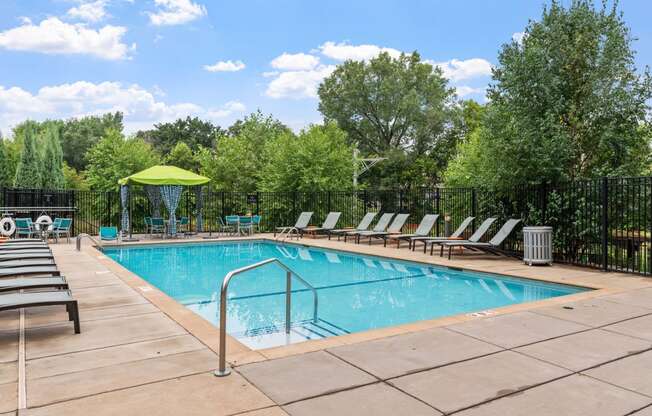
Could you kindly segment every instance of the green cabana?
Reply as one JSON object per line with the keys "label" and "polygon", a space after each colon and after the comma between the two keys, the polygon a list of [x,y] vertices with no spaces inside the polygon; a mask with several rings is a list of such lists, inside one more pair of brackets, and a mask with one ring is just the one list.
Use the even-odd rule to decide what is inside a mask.
{"label": "green cabana", "polygon": [[123,233],[130,229],[129,207],[129,185],[143,185],[153,208],[153,216],[158,216],[160,201],[164,203],[169,213],[169,235],[176,235],[176,211],[181,195],[183,186],[194,186],[197,197],[197,230],[202,231],[202,202],[201,185],[208,183],[211,179],[174,166],[160,166],[154,166],[119,180],[121,186],[122,220],[122,227]]}

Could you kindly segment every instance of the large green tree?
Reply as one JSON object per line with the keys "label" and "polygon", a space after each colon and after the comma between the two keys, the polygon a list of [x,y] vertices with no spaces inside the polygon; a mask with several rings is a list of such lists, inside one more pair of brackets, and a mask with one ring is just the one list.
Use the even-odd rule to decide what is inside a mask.
{"label": "large green tree", "polygon": [[118,189],[118,180],[129,175],[160,163],[160,157],[149,144],[138,138],[126,139],[118,130],[109,130],[99,142],[89,150],[87,157],[88,161],[88,168],[86,172],[87,181],[92,189],[106,191]]}
{"label": "large green tree", "polygon": [[15,170],[13,167],[12,161],[9,154],[10,150],[7,145],[5,140],[0,137],[0,187],[9,187],[13,185],[15,174]]}
{"label": "large green tree", "polygon": [[313,125],[296,135],[289,133],[282,134],[277,139],[267,142],[265,150],[265,162],[259,188],[266,191],[310,191],[345,190],[352,187],[353,162],[352,164],[353,149],[347,142],[346,133],[337,127],[336,123],[330,123],[323,126],[319,125]]}
{"label": "large green tree", "polygon": [[45,151],[42,156],[42,182],[41,186],[45,189],[64,189],[66,183],[63,170],[64,163],[60,137],[60,129],[56,126],[52,126],[44,132]]}
{"label": "large green tree", "polygon": [[108,130],[114,130],[120,132],[123,130],[123,115],[120,111],[113,113],[109,113],[99,116],[91,116],[66,120],[61,129],[61,140],[64,159],[68,166],[78,171],[86,170],[87,158],[87,152],[104,137]]}
{"label": "large green tree", "polygon": [[24,129],[22,137],[22,147],[18,164],[14,180],[14,186],[17,188],[40,188],[42,184],[41,156],[36,147],[37,138],[35,129],[31,126]]}
{"label": "large green tree", "polygon": [[136,135],[152,145],[160,154],[165,155],[169,153],[174,148],[177,143],[182,142],[189,146],[191,150],[195,151],[202,147],[210,148],[214,145],[215,139],[224,133],[222,129],[209,121],[205,121],[195,117],[188,117],[185,119],[179,119],[173,122],[155,124],[153,129],[145,131],[139,131]]}
{"label": "large green tree", "polygon": [[169,154],[165,156],[165,160],[166,164],[175,166],[184,169],[197,172],[199,169],[199,164],[195,155],[190,148],[185,142],[178,142],[174,147]]}
{"label": "large green tree", "polygon": [[475,170],[455,177],[474,176],[482,182],[498,188],[508,188],[522,183],[552,182],[603,175],[637,175],[646,171],[650,153],[649,138],[641,126],[647,124],[648,101],[652,96],[652,82],[647,70],[639,74],[634,64],[633,39],[615,2],[610,8],[605,2],[597,8],[591,0],[573,0],[566,8],[560,1],[554,0],[544,10],[541,20],[529,23],[521,42],[513,41],[503,46],[488,94],[491,103],[484,120],[484,126],[468,147],[471,152],[468,156],[479,160],[471,164],[459,159],[456,168],[466,165]]}

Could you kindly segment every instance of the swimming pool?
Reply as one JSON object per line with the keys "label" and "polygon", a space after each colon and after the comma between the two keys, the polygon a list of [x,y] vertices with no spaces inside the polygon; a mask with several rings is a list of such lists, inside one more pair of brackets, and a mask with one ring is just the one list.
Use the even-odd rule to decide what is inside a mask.
{"label": "swimming pool", "polygon": [[216,242],[104,248],[105,254],[215,325],[219,323],[219,293],[222,280],[229,271],[274,257],[279,259],[316,288],[319,300],[318,321],[313,321],[313,294],[298,281],[293,281],[291,317],[292,328],[288,336],[285,332],[285,272],[275,264],[249,271],[234,278],[229,286],[227,310],[227,329],[229,334],[253,349],[263,348],[351,333],[423,320],[477,311],[571,294],[588,289],[428,265],[417,263],[275,242],[250,240],[245,242]]}

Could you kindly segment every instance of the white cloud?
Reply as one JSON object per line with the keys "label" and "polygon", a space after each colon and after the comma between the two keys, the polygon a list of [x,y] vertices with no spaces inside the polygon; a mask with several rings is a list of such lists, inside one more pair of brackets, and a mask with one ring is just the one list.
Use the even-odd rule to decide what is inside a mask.
{"label": "white cloud", "polygon": [[7,131],[16,124],[26,119],[42,120],[49,118],[66,118],[105,113],[111,111],[119,111],[124,112],[126,131],[133,131],[137,128],[145,128],[159,122],[172,121],[180,117],[197,116],[212,119],[223,118],[237,114],[245,110],[244,104],[234,100],[217,109],[206,109],[199,105],[187,102],[169,104],[156,98],[158,87],[150,91],[135,84],[126,86],[118,82],[106,82],[96,83],[79,81],[72,83],[41,87],[37,92],[32,93],[19,87],[6,88],[0,85],[0,130]]}
{"label": "white cloud", "polygon": [[150,22],[156,26],[173,25],[183,24],[205,16],[207,13],[206,7],[198,3],[195,3],[190,0],[154,0],[157,10],[155,13],[149,13]]}
{"label": "white cloud", "polygon": [[387,52],[391,57],[400,57],[401,51],[392,48],[380,47],[376,45],[365,44],[359,45],[350,45],[345,42],[339,43],[330,41],[326,42],[318,48],[322,54],[330,58],[341,61],[348,60],[368,60],[377,56],[382,52]]}
{"label": "white cloud", "polygon": [[67,15],[73,18],[79,19],[94,23],[103,20],[107,16],[106,9],[107,0],[98,0],[96,1],[83,3],[76,7],[73,7],[67,11]]}
{"label": "white cloud", "polygon": [[437,66],[442,70],[444,77],[452,81],[457,81],[492,75],[491,74],[492,66],[487,60],[480,58],[471,58],[473,59],[463,60],[453,59],[446,62],[436,62],[428,60],[425,61],[435,66]]}
{"label": "white cloud", "polygon": [[487,91],[484,87],[476,88],[464,85],[460,86],[456,86],[456,92],[459,97],[464,97],[473,94],[483,94]]}
{"label": "white cloud", "polygon": [[512,36],[512,40],[518,43],[519,45],[522,44],[524,37],[525,39],[526,33],[524,32],[515,32]]}
{"label": "white cloud", "polygon": [[266,78],[274,77],[280,74],[280,71],[267,71],[262,73],[262,76]]}
{"label": "white cloud", "polygon": [[135,44],[130,48],[121,40],[127,30],[125,27],[107,25],[97,30],[90,29],[81,24],[68,24],[55,17],[50,17],[35,25],[29,21],[24,21],[22,26],[0,32],[0,47],[11,50],[30,51],[52,54],[86,54],[109,60],[127,59],[129,50],[135,48]]}
{"label": "white cloud", "polygon": [[335,65],[322,65],[312,70],[302,71],[288,71],[282,72],[270,82],[265,93],[268,96],[272,98],[316,98],[318,86],[324,78],[330,75],[335,69]]}
{"label": "white cloud", "polygon": [[313,55],[301,53],[292,54],[284,53],[271,61],[271,67],[281,70],[292,70],[296,71],[309,70],[313,69],[318,66],[320,62],[319,58]]}
{"label": "white cloud", "polygon": [[211,72],[236,72],[245,69],[246,65],[241,61],[233,61],[229,60],[227,61],[219,61],[212,65],[204,65],[204,70]]}

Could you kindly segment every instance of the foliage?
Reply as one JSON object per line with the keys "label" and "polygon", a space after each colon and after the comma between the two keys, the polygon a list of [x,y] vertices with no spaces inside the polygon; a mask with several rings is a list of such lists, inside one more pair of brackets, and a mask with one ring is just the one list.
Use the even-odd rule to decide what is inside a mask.
{"label": "foliage", "polygon": [[0,137],[0,187],[9,187],[13,185],[14,178],[15,174],[15,170],[12,164],[12,161],[10,157],[10,149],[6,141]]}
{"label": "foliage", "polygon": [[63,169],[63,154],[61,146],[59,127],[55,126],[50,126],[46,131],[44,135],[44,142],[45,150],[42,157],[42,182],[41,186],[45,189],[64,189],[65,185],[65,179]]}
{"label": "foliage", "polygon": [[168,154],[180,142],[185,143],[191,150],[196,151],[201,147],[210,148],[212,147],[216,138],[224,134],[223,130],[209,121],[202,120],[196,117],[188,117],[185,119],[179,119],[173,122],[155,124],[154,129],[145,131],[139,131],[136,135],[152,145],[154,149],[163,155]]}
{"label": "foliage", "polygon": [[558,182],[570,179],[594,177],[604,175],[639,175],[649,167],[649,137],[640,126],[647,124],[647,102],[652,96],[652,80],[647,70],[639,75],[635,69],[631,35],[616,7],[608,8],[605,2],[598,10],[590,0],[574,0],[567,8],[555,0],[544,10],[541,21],[528,24],[522,43],[514,41],[503,46],[499,56],[500,65],[494,70],[494,82],[487,93],[491,102],[484,120],[484,128],[469,149],[473,152],[459,156],[469,160],[457,164],[458,173],[446,176],[461,178],[458,167],[465,165],[470,168],[465,175],[496,188],[507,189],[522,183]]}
{"label": "foliage", "polygon": [[310,191],[343,190],[351,188],[353,171],[352,156],[353,150],[351,146],[347,144],[346,135],[335,123],[330,123],[323,126],[314,125],[300,132],[299,136],[289,133],[282,134],[277,139],[266,142],[265,154],[266,158],[259,189],[267,191]]}
{"label": "foliage", "polygon": [[22,148],[18,165],[16,171],[14,185],[17,188],[40,188],[42,184],[41,158],[36,148],[36,132],[34,126],[26,126],[22,135]]}
{"label": "foliage", "polygon": [[118,190],[118,180],[129,175],[160,163],[160,158],[150,145],[140,138],[126,139],[118,130],[109,130],[103,138],[94,146],[90,149],[87,156],[88,166],[86,173],[88,183],[93,190]]}
{"label": "foliage", "polygon": [[165,157],[166,164],[176,166],[180,168],[196,172],[199,170],[199,165],[197,159],[188,145],[184,142],[178,142],[174,147],[170,153]]}
{"label": "foliage", "polygon": [[79,171],[84,170],[87,164],[87,152],[103,138],[109,129],[121,132],[123,128],[123,115],[120,111],[114,113],[107,113],[100,116],[91,116],[80,118],[73,118],[65,121],[62,126],[61,131],[61,142],[64,160],[69,166]]}
{"label": "foliage", "polygon": [[65,189],[84,190],[88,190],[89,187],[83,175],[78,172],[73,168],[69,166],[64,162],[63,166],[64,184]]}

